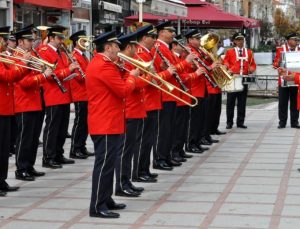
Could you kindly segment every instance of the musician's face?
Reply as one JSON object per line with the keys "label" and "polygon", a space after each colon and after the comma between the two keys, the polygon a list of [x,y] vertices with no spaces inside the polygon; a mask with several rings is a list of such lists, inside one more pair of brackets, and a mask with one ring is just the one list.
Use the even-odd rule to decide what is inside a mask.
{"label": "musician's face", "polygon": [[11,47],[12,48],[16,48],[16,41],[8,40],[7,42],[7,46]]}
{"label": "musician's face", "polygon": [[23,49],[28,51],[32,49],[33,41],[35,40],[29,39],[23,39],[24,45]]}
{"label": "musician's face", "polygon": [[293,48],[295,48],[298,44],[298,40],[294,38],[290,38],[288,41],[288,45]]}
{"label": "musician's face", "polygon": [[106,45],[105,49],[106,53],[108,56],[112,61],[116,61],[118,57],[117,55],[120,50],[119,45],[116,43],[113,43]]}
{"label": "musician's face", "polygon": [[169,44],[173,41],[173,39],[175,36],[176,35],[174,31],[172,30],[165,29],[161,31],[161,33],[163,40],[164,41]]}
{"label": "musician's face", "polygon": [[191,37],[193,38],[189,38],[189,40],[188,40],[190,45],[194,46],[192,47],[197,47],[197,49],[200,45],[200,37]]}
{"label": "musician's face", "polygon": [[144,40],[145,43],[148,49],[151,49],[154,45],[156,40],[156,36],[146,36]]}
{"label": "musician's face", "polygon": [[238,38],[234,40],[235,45],[240,48],[242,48],[244,45],[244,38]]}
{"label": "musician's face", "polygon": [[0,51],[1,51],[5,50],[7,45],[7,40],[9,40],[0,36]]}

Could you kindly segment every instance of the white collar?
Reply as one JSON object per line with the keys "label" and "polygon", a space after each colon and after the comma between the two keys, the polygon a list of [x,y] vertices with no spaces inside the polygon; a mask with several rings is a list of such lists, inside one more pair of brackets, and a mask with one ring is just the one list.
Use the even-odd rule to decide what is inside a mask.
{"label": "white collar", "polygon": [[180,54],[176,52],[172,52],[178,57],[180,57]]}
{"label": "white collar", "polygon": [[51,47],[55,52],[57,52],[57,48],[56,48],[52,45],[50,43],[46,44]]}
{"label": "white collar", "polygon": [[150,52],[150,50],[143,45],[139,43],[138,43],[141,47],[145,49],[149,54]]}
{"label": "white collar", "polygon": [[76,51],[81,55],[83,55],[83,52],[80,50],[76,48],[74,48],[74,51]]}
{"label": "white collar", "polygon": [[169,45],[165,42],[159,39],[156,40],[160,42],[163,44],[168,48],[169,48]]}

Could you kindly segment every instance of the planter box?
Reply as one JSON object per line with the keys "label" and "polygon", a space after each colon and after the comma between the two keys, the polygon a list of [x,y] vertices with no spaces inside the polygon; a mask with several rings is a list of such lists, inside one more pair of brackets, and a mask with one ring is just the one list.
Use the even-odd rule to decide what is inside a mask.
{"label": "planter box", "polygon": [[254,58],[257,65],[269,65],[273,63],[273,56],[272,52],[262,52],[258,53],[254,53]]}

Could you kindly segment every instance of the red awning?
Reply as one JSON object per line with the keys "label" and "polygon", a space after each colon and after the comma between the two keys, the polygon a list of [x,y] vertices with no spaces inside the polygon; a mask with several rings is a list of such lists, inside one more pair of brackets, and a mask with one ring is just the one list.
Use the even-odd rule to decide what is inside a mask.
{"label": "red awning", "polygon": [[[255,20],[224,12],[213,4],[205,2],[200,2],[200,0],[183,0],[188,8],[188,14],[186,18],[180,18],[182,26],[188,26],[206,28],[226,28],[259,27],[259,22]],[[143,14],[143,21],[152,23],[156,23],[160,20],[166,20],[177,21],[179,17],[171,16],[159,16],[148,13]],[[138,16],[136,15],[125,18],[125,24],[128,25],[138,20]]]}
{"label": "red awning", "polygon": [[19,4],[32,4],[38,6],[48,7],[55,8],[71,10],[72,8],[72,0],[49,0],[45,1],[37,0],[13,0],[14,3]]}

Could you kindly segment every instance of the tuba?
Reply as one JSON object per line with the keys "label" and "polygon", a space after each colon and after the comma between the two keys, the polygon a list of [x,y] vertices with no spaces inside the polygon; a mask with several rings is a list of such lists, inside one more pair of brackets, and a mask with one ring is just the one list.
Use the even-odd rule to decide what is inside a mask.
{"label": "tuba", "polygon": [[[216,54],[217,45],[220,39],[218,35],[214,33],[209,33],[201,37],[200,44],[201,46],[199,47],[200,51],[204,54],[206,59],[209,59],[212,63],[218,60],[218,58]],[[233,80],[233,76],[227,72],[227,71],[224,66],[220,66],[213,69],[212,68],[213,75],[212,73],[212,77],[219,88],[223,88],[227,85]]]}

